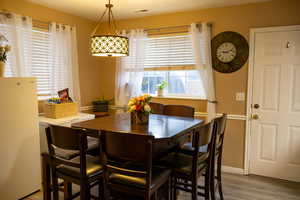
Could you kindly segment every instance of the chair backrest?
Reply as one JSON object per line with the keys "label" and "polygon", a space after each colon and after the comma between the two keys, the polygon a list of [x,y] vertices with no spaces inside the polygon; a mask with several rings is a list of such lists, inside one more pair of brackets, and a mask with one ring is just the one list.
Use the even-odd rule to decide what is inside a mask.
{"label": "chair backrest", "polygon": [[[64,164],[62,165],[67,165],[73,167],[80,168],[80,171],[82,176],[86,176],[86,161],[87,139],[87,135],[84,130],[80,129],[74,129],[67,127],[60,126],[54,125],[50,125],[50,126],[46,128],[46,132],[49,154],[53,165]],[[65,159],[60,156],[56,154],[56,149],[59,148],[63,150],[77,150],[79,155],[80,155],[80,163],[74,162],[70,160]]]}
{"label": "chair backrest", "polygon": [[180,105],[165,105],[164,108],[164,115],[174,116],[185,117],[194,117],[195,108],[194,110],[194,108],[190,106]]}
{"label": "chair backrest", "polygon": [[47,138],[48,144],[51,143],[51,146],[49,147],[56,147],[69,150],[79,150],[80,146],[80,135],[76,133],[79,131],[68,127],[59,126],[55,125],[50,125],[47,129],[46,127],[46,132],[47,136],[50,135]]}
{"label": "chair backrest", "polygon": [[[117,173],[125,175],[129,175],[141,177],[146,177],[146,187],[150,187],[151,182],[152,154],[152,144],[155,137],[148,135],[142,135],[129,133],[109,132],[102,132],[100,142],[101,140],[101,157],[102,163],[105,167],[105,173],[107,178],[109,173]],[[129,169],[125,167],[115,166],[110,161],[108,164],[107,160],[120,160],[120,159],[124,162],[128,162],[132,161],[133,164],[139,166],[138,170]]]}
{"label": "chair backrest", "polygon": [[211,165],[210,164],[213,158],[214,154],[215,141],[216,129],[215,121],[213,119],[212,121],[203,125],[202,125],[194,130],[193,135],[194,140],[193,145],[193,154],[192,152],[193,160],[192,169],[194,173],[197,173],[198,162],[199,156],[199,147],[202,146],[206,145],[207,147],[207,152],[203,154],[204,156],[204,161],[207,165],[208,166],[208,170],[210,170]]}
{"label": "chair backrest", "polygon": [[163,113],[164,109],[164,105],[160,103],[150,102],[150,106],[152,110],[152,113],[155,114],[163,114],[164,112]]}
{"label": "chair backrest", "polygon": [[217,125],[216,138],[216,154],[222,154],[223,145],[224,141],[225,130],[226,128],[227,118],[227,114],[223,114],[222,116],[215,119],[216,127]]}

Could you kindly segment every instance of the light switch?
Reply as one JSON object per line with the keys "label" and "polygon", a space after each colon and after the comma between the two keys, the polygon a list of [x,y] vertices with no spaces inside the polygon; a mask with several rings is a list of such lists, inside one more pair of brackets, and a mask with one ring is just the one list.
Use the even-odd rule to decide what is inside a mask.
{"label": "light switch", "polygon": [[236,101],[245,101],[245,93],[243,92],[237,92],[236,95]]}

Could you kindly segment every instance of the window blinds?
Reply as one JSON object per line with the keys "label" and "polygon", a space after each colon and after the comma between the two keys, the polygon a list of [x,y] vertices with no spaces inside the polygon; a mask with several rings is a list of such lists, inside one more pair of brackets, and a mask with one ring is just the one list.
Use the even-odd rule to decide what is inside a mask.
{"label": "window blinds", "polygon": [[51,76],[53,68],[52,61],[52,52],[50,47],[51,45],[50,36],[49,32],[33,30],[32,35],[32,59],[31,76],[33,76],[37,78],[37,85],[38,95],[45,96],[50,96],[51,94]]}
{"label": "window blinds", "polygon": [[146,51],[145,64],[145,68],[163,67],[168,66],[179,66],[194,65],[195,63],[192,48],[192,43],[190,35],[181,35],[177,36],[174,36],[154,38],[149,38],[147,42]]}

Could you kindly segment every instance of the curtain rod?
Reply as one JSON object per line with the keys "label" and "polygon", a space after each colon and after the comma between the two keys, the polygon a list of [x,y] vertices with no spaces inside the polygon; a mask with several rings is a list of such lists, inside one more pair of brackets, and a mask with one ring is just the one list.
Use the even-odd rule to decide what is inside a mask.
{"label": "curtain rod", "polygon": [[[172,29],[189,28],[191,26],[189,25],[181,25],[177,26],[172,26],[156,28],[147,28],[143,30],[147,32],[155,31],[153,32],[157,31],[159,31],[155,33],[150,33],[147,35],[163,35],[172,34],[187,33],[187,30],[178,31],[174,30],[172,32],[171,28]],[[211,22],[208,22],[207,25],[211,27],[213,26]],[[160,31],[162,30],[169,30],[171,31],[164,32],[158,32]],[[197,25],[201,25],[201,22],[196,22]],[[124,31],[128,32],[131,30],[126,30]]]}
{"label": "curtain rod", "polygon": [[[38,24],[47,26],[51,25],[51,22],[48,22],[35,19],[32,19],[33,23],[37,23]],[[9,18],[11,17],[11,13],[7,11],[3,10],[0,10],[0,14],[5,15]],[[61,24],[64,26],[65,25],[69,25],[67,24]]]}
{"label": "curtain rod", "polygon": [[[183,28],[188,28],[191,26],[189,25],[182,25],[178,26],[171,26],[167,27],[155,28],[151,28],[143,29],[146,31],[158,31],[166,29],[170,29]],[[207,23],[208,26],[212,27],[212,23],[208,22],[210,23]],[[201,22],[196,22],[197,25],[201,25]]]}

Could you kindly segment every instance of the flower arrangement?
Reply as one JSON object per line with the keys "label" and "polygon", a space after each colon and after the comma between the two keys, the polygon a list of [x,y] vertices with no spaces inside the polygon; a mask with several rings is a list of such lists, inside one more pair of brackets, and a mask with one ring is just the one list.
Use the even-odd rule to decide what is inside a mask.
{"label": "flower arrangement", "polygon": [[11,49],[12,48],[8,45],[4,45],[6,46],[0,46],[0,61],[4,62],[4,64],[7,60],[7,51],[8,53]]}
{"label": "flower arrangement", "polygon": [[131,114],[131,122],[135,124],[147,124],[149,119],[149,115],[151,112],[151,108],[149,104],[152,97],[148,94],[143,95],[138,97],[131,98],[128,104],[128,112],[132,113]]}

